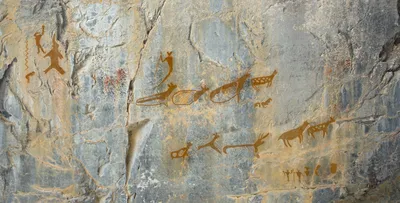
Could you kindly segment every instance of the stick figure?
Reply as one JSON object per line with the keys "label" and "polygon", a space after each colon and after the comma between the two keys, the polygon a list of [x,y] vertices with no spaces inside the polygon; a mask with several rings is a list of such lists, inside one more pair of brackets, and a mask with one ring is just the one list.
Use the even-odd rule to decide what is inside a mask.
{"label": "stick figure", "polygon": [[164,62],[167,61],[169,68],[168,74],[166,75],[159,85],[160,85],[168,79],[168,78],[171,74],[173,70],[173,61],[172,50],[171,52],[167,52],[167,54],[166,58],[163,59],[162,53],[160,53],[160,61]]}
{"label": "stick figure", "polygon": [[45,52],[41,44],[41,39],[44,34],[44,31],[45,27],[46,26],[42,25],[42,31],[41,33],[37,32],[34,35],[36,43],[37,49],[37,53],[39,54],[41,50],[44,54]]}
{"label": "stick figure", "polygon": [[57,70],[59,73],[63,75],[66,72],[60,67],[59,63],[59,59],[63,59],[63,57],[59,51],[59,49],[58,51],[59,46],[56,41],[55,36],[54,34],[53,36],[53,42],[52,49],[44,56],[46,57],[50,57],[51,61],[51,63],[49,67],[44,71],[46,74],[53,68]]}

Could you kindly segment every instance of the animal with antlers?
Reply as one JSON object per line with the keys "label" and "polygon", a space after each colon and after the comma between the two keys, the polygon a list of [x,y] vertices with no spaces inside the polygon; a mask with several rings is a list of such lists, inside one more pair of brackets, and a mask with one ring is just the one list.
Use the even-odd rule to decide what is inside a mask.
{"label": "animal with antlers", "polygon": [[261,158],[260,157],[258,153],[258,147],[265,143],[264,142],[263,139],[267,138],[270,134],[268,133],[264,135],[263,134],[259,135],[259,136],[255,143],[254,144],[250,144],[234,145],[228,145],[223,148],[223,151],[226,155],[227,153],[227,149],[231,148],[244,147],[254,147],[254,151],[257,158]]}
{"label": "animal with antlers", "polygon": [[198,151],[199,150],[206,147],[210,147],[216,151],[221,154],[220,150],[216,147],[215,142],[220,136],[219,134],[215,133],[214,136],[214,138],[209,142],[205,144],[198,147]]}
{"label": "animal with antlers", "polygon": [[[139,98],[136,102],[138,106],[154,106],[162,104],[165,104],[165,101],[174,90],[176,87],[177,89],[177,85],[171,83],[169,84],[168,85],[168,89],[164,92],[153,95],[147,97]],[[156,101],[154,100],[158,101],[158,103],[148,104],[146,104],[147,102]]]}
{"label": "animal with antlers", "polygon": [[[288,131],[282,134],[278,139],[278,140],[282,139],[286,147],[290,146],[291,147],[289,140],[292,140],[298,137],[301,144],[303,137],[303,133],[305,129],[306,129],[309,124],[306,120],[302,125],[294,129]],[[287,141],[287,145],[286,143]]]}
{"label": "animal with antlers", "polygon": [[257,89],[256,85],[257,86],[263,85],[266,84],[268,88],[269,87],[271,86],[274,78],[277,74],[278,73],[275,69],[272,74],[268,76],[266,76],[254,78],[251,79],[251,85],[253,88],[257,90]]}
{"label": "animal with antlers", "polygon": [[328,127],[330,124],[335,122],[335,119],[332,117],[329,118],[331,119],[326,122],[313,126],[309,127],[307,131],[309,136],[311,136],[315,139],[314,133],[321,131],[323,132],[323,137],[327,134],[328,128]]}

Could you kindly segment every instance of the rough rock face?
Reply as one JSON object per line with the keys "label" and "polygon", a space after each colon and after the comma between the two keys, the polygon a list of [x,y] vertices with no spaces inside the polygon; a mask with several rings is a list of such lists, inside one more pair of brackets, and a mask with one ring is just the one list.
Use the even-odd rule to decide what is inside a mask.
{"label": "rough rock face", "polygon": [[186,0],[0,0],[0,202],[396,202],[400,197],[400,0],[264,0],[260,1],[212,0],[190,1]]}

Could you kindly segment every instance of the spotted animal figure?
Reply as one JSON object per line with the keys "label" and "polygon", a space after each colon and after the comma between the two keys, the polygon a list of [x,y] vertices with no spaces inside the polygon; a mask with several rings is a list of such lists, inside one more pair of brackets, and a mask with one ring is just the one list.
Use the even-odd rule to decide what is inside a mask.
{"label": "spotted animal figure", "polygon": [[251,86],[255,89],[257,89],[256,85],[257,86],[263,85],[266,84],[268,88],[269,87],[271,86],[274,78],[277,74],[278,73],[275,69],[272,74],[268,76],[266,76],[254,78],[251,79]]}
{"label": "spotted animal figure", "polygon": [[291,147],[292,147],[289,142],[289,140],[292,140],[298,137],[301,143],[303,139],[303,133],[305,129],[306,129],[309,124],[306,120],[302,125],[294,129],[288,131],[282,134],[278,139],[278,140],[282,139],[286,147],[290,146]]}
{"label": "spotted animal figure", "polygon": [[315,138],[314,133],[321,131],[323,132],[323,137],[327,134],[328,128],[328,127],[330,124],[335,122],[335,119],[332,117],[329,118],[331,119],[326,122],[313,126],[309,127],[307,131],[309,136],[313,136],[311,137]]}

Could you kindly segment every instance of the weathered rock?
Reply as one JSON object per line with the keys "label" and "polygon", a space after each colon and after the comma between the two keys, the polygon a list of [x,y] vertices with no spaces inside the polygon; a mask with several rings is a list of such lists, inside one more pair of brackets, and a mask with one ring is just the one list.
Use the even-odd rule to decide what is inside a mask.
{"label": "weathered rock", "polygon": [[400,3],[394,0],[293,1],[287,0],[243,1],[227,0],[191,1],[175,0],[0,0],[0,202],[394,202],[399,200],[400,145]]}

